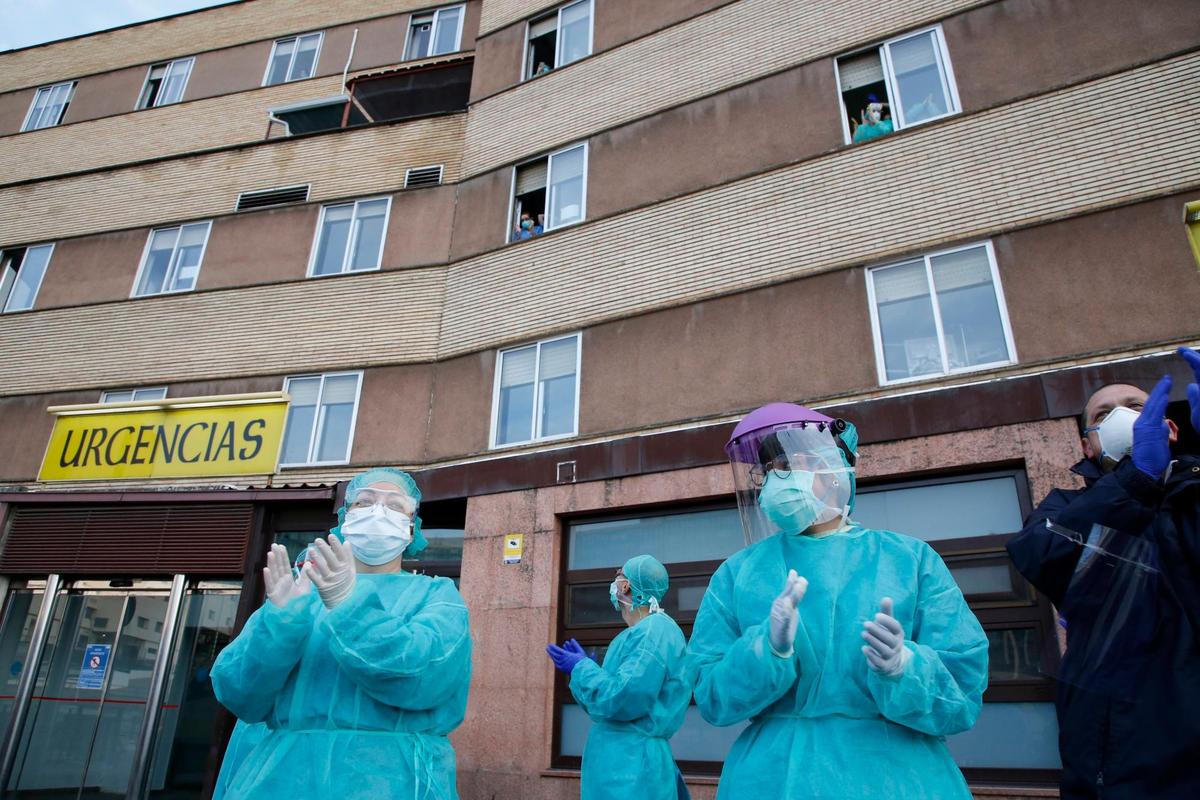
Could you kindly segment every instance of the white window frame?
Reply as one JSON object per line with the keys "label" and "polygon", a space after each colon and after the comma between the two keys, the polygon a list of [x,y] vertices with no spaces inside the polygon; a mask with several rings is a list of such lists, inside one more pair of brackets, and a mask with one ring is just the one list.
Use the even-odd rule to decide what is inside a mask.
{"label": "white window frame", "polygon": [[[179,237],[182,235],[182,228],[192,225],[205,225],[204,239],[201,248],[197,270],[197,285],[199,280],[199,272],[203,266],[209,240],[211,235],[212,221],[208,220],[201,222],[188,222],[152,228],[148,234],[137,273],[130,294],[130,299],[187,293],[196,290],[196,284],[187,289],[165,290],[138,294],[138,288],[147,265],[151,246],[156,232],[174,229],[180,229]],[[164,286],[169,286],[178,268],[178,235],[173,249],[171,259],[167,274],[164,279]]]}
{"label": "white window frame", "polygon": [[[1000,279],[993,244],[988,240],[920,254],[912,257],[870,267],[865,272],[878,379],[881,386],[890,386],[931,380],[956,375],[989,370],[1018,363],[1018,356],[1015,346],[1005,298]],[[949,362],[940,308],[933,279],[932,258],[962,251],[975,249],[984,248],[988,261],[1003,332],[1009,359],[957,368],[948,368]],[[874,273],[918,259],[923,260],[942,364],[942,372],[888,380],[874,284]]]}
{"label": "white window frame", "polygon": [[[60,125],[71,102],[77,87],[77,81],[62,81],[55,84],[39,87],[36,91],[21,127],[20,132],[29,132],[54,127]],[[39,99],[44,94],[49,95],[56,89],[65,85],[69,85],[68,95],[57,120],[50,125],[33,128],[28,127],[33,117]]]}
{"label": "white window frame", "polygon": [[[147,69],[146,77],[138,96],[138,104],[134,110],[143,110],[183,102],[187,87],[194,65],[194,56],[165,62],[160,62],[150,65]],[[161,103],[162,88],[170,77],[172,72],[177,66],[187,63],[188,67],[187,76],[184,80],[179,99],[170,103]],[[142,99],[145,95],[154,69],[160,66],[166,67],[159,91],[153,102],[147,105],[141,105]]]}
{"label": "white window frame", "polygon": [[541,14],[536,17],[526,21],[521,72],[521,82],[525,82],[537,77],[529,75],[530,35],[530,30],[533,24],[549,17],[552,13],[556,15],[556,43],[554,63],[551,67],[551,73],[567,65],[561,64],[561,46],[562,12],[569,7],[585,3],[589,6],[588,49],[588,54],[570,63],[576,63],[594,54],[594,32],[595,10],[593,0],[576,0],[572,2],[564,3],[552,12]]}
{"label": "white window frame", "polygon": [[[546,223],[543,229],[543,234],[581,224],[587,221],[587,206],[589,151],[588,142],[584,141],[565,146],[547,154],[526,160],[514,165],[511,172],[509,200],[504,242],[511,243],[515,210],[517,173],[520,168],[542,160],[547,162],[545,194],[546,198],[544,213]],[[580,220],[552,227],[550,225],[550,188],[552,184],[552,160],[555,156],[580,147],[583,147],[583,179]]]}
{"label": "white window frame", "polygon": [[[102,392],[100,400],[101,404],[121,402],[152,402],[156,400],[164,400],[167,398],[168,388],[164,386],[162,387],[142,387],[129,389],[111,390],[107,390]],[[132,392],[133,395],[129,401],[109,399],[112,394]],[[136,397],[137,393],[151,393],[149,392],[160,393],[157,397]]]}
{"label": "white window frame", "polygon": [[459,9],[455,46],[451,53],[461,50],[463,29],[466,12],[465,4],[447,6],[420,12],[415,12],[410,15],[408,28],[406,29],[403,61],[414,60],[433,57],[430,53],[415,55],[409,52],[413,24],[417,19],[429,16],[431,13],[434,17],[430,35],[429,50],[433,48],[440,30],[442,13]]}
{"label": "white window frame", "polygon": [[[581,380],[582,332],[576,332],[498,350],[495,359],[489,449],[506,449],[535,443],[556,441],[578,436]],[[540,359],[542,346],[574,338],[576,349],[574,410],[572,430],[567,433],[545,436],[540,435],[542,394],[540,374]],[[503,357],[505,353],[525,349],[531,346],[536,346],[534,373],[533,419],[531,429],[533,437],[529,439],[501,444],[497,444],[499,405],[499,396],[503,367]]]}
{"label": "white window frame", "polygon": [[[833,58],[834,76],[838,94],[838,101],[845,144],[853,144],[842,93],[842,83],[838,61],[873,51],[878,54],[883,72],[888,103],[892,116],[895,131],[905,130],[961,113],[961,105],[952,64],[941,24],[935,24],[887,39],[872,47],[862,49]],[[890,45],[930,32],[934,32],[935,55],[945,77],[950,97],[950,107],[945,114],[909,124],[904,120],[903,111],[893,100],[897,95],[895,77],[890,52]]]}
{"label": "white window frame", "polygon": [[[8,295],[2,298],[0,305],[0,313],[6,314],[11,313],[19,313],[23,311],[33,311],[40,289],[45,277],[44,271],[33,293],[30,307],[26,309],[9,309],[12,297],[12,288],[16,288],[14,279],[14,287],[10,288]],[[48,271],[53,257],[55,242],[44,242],[36,244],[6,248],[0,248],[0,256],[7,251],[17,249],[23,250],[21,270],[23,269],[30,250],[42,247],[49,247],[50,249],[47,259],[46,271]],[[19,278],[21,269],[17,269],[15,278]]]}
{"label": "white window frame", "polygon": [[[320,378],[321,382],[318,390],[317,403],[310,435],[308,451],[309,461],[280,463],[279,468],[298,468],[318,466],[343,465],[349,463],[352,451],[363,382],[363,370],[345,371],[287,376],[283,384],[283,392],[288,392],[290,381],[305,379]],[[354,404],[352,412],[344,457],[340,460],[320,461],[312,460],[324,422],[324,405],[322,401],[327,378],[348,376],[353,375],[357,377]],[[280,449],[280,457],[282,460],[286,442],[281,438]],[[286,414],[284,432],[286,436]]]}
{"label": "white window frame", "polygon": [[[263,75],[261,85],[263,86],[283,84],[316,77],[319,64],[319,60],[323,46],[324,31],[318,31],[278,38],[274,42]],[[289,64],[284,80],[277,84],[268,84],[271,68],[274,61],[277,48],[282,42],[294,41],[298,43],[300,39],[316,34],[318,41],[314,56],[312,74],[303,78],[292,78],[291,74],[299,48],[298,45],[293,51],[289,59]]]}
{"label": "white window frame", "polygon": [[[306,278],[326,278],[377,271],[381,269],[383,255],[386,245],[392,200],[392,195],[384,195],[337,202],[328,203],[322,206],[310,250],[310,254]],[[352,204],[354,206],[351,219],[351,230],[347,240],[346,248],[343,252],[342,269],[338,272],[320,275],[315,273],[316,262],[327,209]],[[377,261],[374,267],[363,269],[346,269],[349,255],[353,251],[360,229],[357,212],[360,204],[379,200],[387,200],[387,205],[384,213],[383,228]]]}

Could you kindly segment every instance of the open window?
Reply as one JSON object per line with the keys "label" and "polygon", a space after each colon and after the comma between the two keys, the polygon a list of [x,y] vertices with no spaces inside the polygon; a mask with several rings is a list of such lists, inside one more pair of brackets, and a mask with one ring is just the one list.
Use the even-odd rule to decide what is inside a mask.
{"label": "open window", "polygon": [[530,21],[527,30],[527,39],[523,80],[534,78],[590,55],[592,50],[592,0],[580,0],[563,6],[548,14]]}
{"label": "open window", "polygon": [[404,60],[420,59],[455,52],[460,48],[462,28],[465,15],[465,6],[458,5],[415,14],[411,17],[405,51]]}
{"label": "open window", "polygon": [[586,187],[587,143],[566,147],[548,155],[515,167],[512,212],[510,223],[510,241],[526,239],[554,229],[583,221],[586,217]]}
{"label": "open window", "polygon": [[11,248],[0,251],[0,311],[5,313],[28,310],[32,308],[45,273],[53,250],[53,243],[35,246]]}
{"label": "open window", "polygon": [[146,80],[136,108],[143,109],[181,102],[195,59],[188,58],[165,63],[152,65],[149,69]]}
{"label": "open window", "polygon": [[76,85],[74,80],[39,88],[35,95],[22,127],[23,132],[60,125],[72,99]]}
{"label": "open window", "polygon": [[844,113],[843,126],[846,143],[868,141],[902,129],[957,113],[961,110],[945,41],[940,27],[936,26],[887,41],[876,47],[837,59],[836,66]]}

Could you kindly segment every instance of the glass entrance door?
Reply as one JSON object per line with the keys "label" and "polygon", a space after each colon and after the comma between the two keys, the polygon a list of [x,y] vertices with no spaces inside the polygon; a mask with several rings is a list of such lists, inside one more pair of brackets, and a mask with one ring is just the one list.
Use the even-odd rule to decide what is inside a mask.
{"label": "glass entrance door", "polygon": [[38,670],[12,776],[5,796],[51,800],[77,800],[83,796],[113,800],[125,798],[136,757],[140,731],[167,616],[170,584],[163,582],[133,582],[127,587],[113,588],[109,581],[79,582],[55,596],[50,628],[40,664],[27,666]]}

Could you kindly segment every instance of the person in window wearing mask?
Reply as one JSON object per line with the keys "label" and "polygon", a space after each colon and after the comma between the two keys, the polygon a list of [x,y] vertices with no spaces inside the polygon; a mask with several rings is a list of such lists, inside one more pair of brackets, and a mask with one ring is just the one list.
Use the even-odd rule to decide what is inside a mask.
{"label": "person in window wearing mask", "polygon": [[714,574],[700,607],[688,649],[697,706],[704,719],[720,727],[749,721],[725,759],[717,794],[719,800],[788,800],[815,797],[891,800],[970,800],[971,794],[943,739],[971,728],[979,714],[988,674],[988,641],[941,557],[925,542],[893,532],[863,528],[850,519],[854,501],[857,433],[853,426],[796,404],[774,403],[750,413],[736,427],[725,448],[734,469],[736,497],[748,546],[725,561]]}
{"label": "person in window wearing mask", "polygon": [[[1133,385],[1106,384],[1091,395],[1080,418],[1082,459],[1071,470],[1083,480],[1084,488],[1054,489],[1029,516],[1021,533],[1006,546],[1019,572],[1058,608],[1067,633],[1056,697],[1063,771],[1060,790],[1063,800],[1130,798],[1149,800],[1200,797],[1200,531],[1200,457],[1171,452],[1178,439],[1178,427],[1164,417],[1173,381],[1165,376],[1149,395]],[[1194,382],[1187,390],[1193,428],[1200,429],[1200,390]],[[1200,382],[1200,355],[1183,347],[1180,351]]]}
{"label": "person in window wearing mask", "polygon": [[225,800],[272,800],[416,798],[443,800],[457,799],[455,754],[447,736],[464,718],[471,667],[467,609],[452,580],[402,572],[402,558],[419,553],[426,545],[417,511],[421,496],[411,476],[397,469],[382,468],[364,471],[349,482],[338,526],[310,547],[310,557],[298,577],[293,575],[283,546],[273,545],[264,573],[267,600],[219,656],[211,673],[216,698],[245,723],[265,722],[270,731],[244,758],[225,788]]}
{"label": "person in window wearing mask", "polygon": [[613,640],[600,667],[573,638],[560,647],[551,644],[546,649],[556,667],[571,677],[569,684],[573,696],[593,722],[583,754],[581,800],[625,800],[633,796],[643,800],[685,800],[690,797],[672,756],[668,740],[681,727],[691,696],[691,684],[684,674],[686,640],[680,628],[660,606],[669,584],[665,566],[648,554],[631,557],[618,572],[610,587],[610,600],[628,627]]}

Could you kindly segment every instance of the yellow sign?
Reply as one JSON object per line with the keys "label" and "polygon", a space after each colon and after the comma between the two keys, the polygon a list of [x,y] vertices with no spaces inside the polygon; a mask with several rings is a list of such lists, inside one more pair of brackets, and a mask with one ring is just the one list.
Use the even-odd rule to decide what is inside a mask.
{"label": "yellow sign", "polygon": [[1184,204],[1184,221],[1187,231],[1187,236],[1198,267],[1200,267],[1200,200]]}
{"label": "yellow sign", "polygon": [[523,534],[510,534],[505,537],[504,548],[504,564],[517,564],[521,562],[523,551]]}
{"label": "yellow sign", "polygon": [[57,416],[39,475],[41,481],[227,476],[271,473],[276,471],[289,396],[281,392],[226,396],[51,407],[47,411]]}

